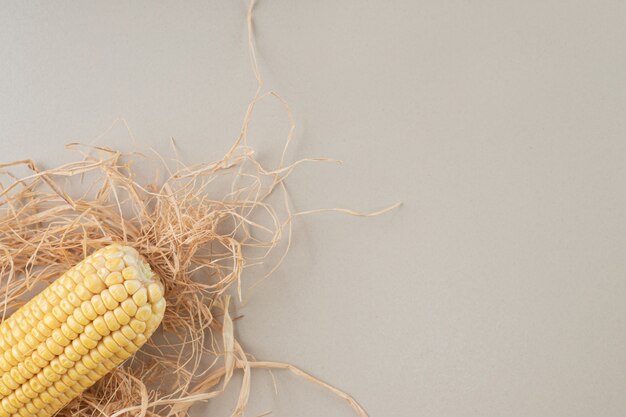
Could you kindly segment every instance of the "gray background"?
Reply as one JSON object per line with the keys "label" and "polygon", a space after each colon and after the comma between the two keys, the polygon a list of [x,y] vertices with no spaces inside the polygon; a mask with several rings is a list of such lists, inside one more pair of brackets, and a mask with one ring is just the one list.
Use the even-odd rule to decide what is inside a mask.
{"label": "gray background", "polygon": [[[245,347],[258,358],[289,361],[352,393],[373,416],[624,416],[626,380],[626,186],[626,3],[618,1],[308,1],[262,0],[256,10],[260,64],[269,88],[279,91],[292,105],[298,126],[290,157],[326,156],[345,160],[344,165],[303,166],[288,182],[296,209],[341,206],[371,211],[401,199],[403,208],[372,220],[328,214],[299,219],[291,253],[278,273],[257,288],[240,312],[239,334]],[[248,65],[244,1],[0,2],[0,154],[3,162],[28,156],[49,165],[68,158],[61,145],[72,141],[91,142],[118,117],[126,118],[138,142],[165,152],[172,135],[190,160],[213,160],[225,152],[236,134],[255,84]],[[345,404],[324,392],[283,372],[275,373],[280,394],[274,395],[266,372],[256,372],[249,416],[272,410],[274,416],[351,416]],[[281,147],[287,127],[278,105],[270,100],[259,111],[250,139],[261,155],[270,155]],[[226,415],[233,400],[224,398],[197,409],[197,415]],[[115,128],[100,143],[115,146],[128,141],[124,130]]]}

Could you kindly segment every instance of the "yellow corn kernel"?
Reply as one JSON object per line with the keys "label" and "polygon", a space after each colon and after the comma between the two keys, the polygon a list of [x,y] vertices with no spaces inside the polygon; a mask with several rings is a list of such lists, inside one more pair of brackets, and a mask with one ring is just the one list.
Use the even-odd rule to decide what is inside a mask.
{"label": "yellow corn kernel", "polygon": [[97,331],[93,323],[91,323],[86,326],[85,325],[84,334],[88,337],[93,340],[98,340],[102,337]]}
{"label": "yellow corn kernel", "polygon": [[55,357],[63,353],[63,347],[57,343],[51,338],[50,338],[46,340],[46,345],[48,349],[48,351],[52,353]]}
{"label": "yellow corn kernel", "polygon": [[70,329],[74,332],[79,334],[83,331],[84,327],[84,326],[79,323],[76,320],[73,316],[69,316],[66,323],[69,328]]}
{"label": "yellow corn kernel", "polygon": [[82,302],[82,301],[78,296],[76,293],[72,292],[70,293],[69,293],[66,299],[69,302],[75,307],[78,307]]}
{"label": "yellow corn kernel", "polygon": [[92,297],[91,302],[92,305],[98,315],[103,315],[107,310],[107,309],[100,295],[98,294],[97,294]]}
{"label": "yellow corn kernel", "polygon": [[79,285],[78,283],[74,289],[75,294],[78,296],[81,301],[88,300],[92,297],[93,294],[81,283]]}
{"label": "yellow corn kernel", "polygon": [[61,365],[60,361],[59,361],[58,357],[51,361],[49,366],[52,370],[55,373],[61,375],[65,373],[66,373],[67,369]]}
{"label": "yellow corn kernel", "polygon": [[166,303],[164,298],[161,298],[160,300],[152,305],[152,310],[154,314],[162,316],[165,313]]}
{"label": "yellow corn kernel", "polygon": [[100,364],[106,360],[98,351],[97,349],[90,351],[89,355],[92,361],[96,364]]}
{"label": "yellow corn kernel", "polygon": [[[37,351],[36,351],[32,353],[31,357],[33,364],[40,368],[41,368],[47,365],[47,361],[41,357]],[[27,362],[26,361],[25,359],[25,365]]]}
{"label": "yellow corn kernel", "polygon": [[57,320],[61,323],[65,321],[67,319],[68,315],[68,314],[63,311],[58,304],[57,306],[53,307],[52,311],[51,312],[54,317]]}
{"label": "yellow corn kernel", "polygon": [[108,259],[105,263],[105,267],[109,270],[111,271],[118,272],[123,270],[125,266],[123,260],[119,258],[111,258],[113,259]]}
{"label": "yellow corn kernel", "polygon": [[129,340],[133,340],[136,336],[136,332],[128,325],[126,325],[121,328],[121,330],[122,334]]}
{"label": "yellow corn kernel", "polygon": [[88,319],[82,312],[80,308],[76,308],[73,313],[73,317],[79,324],[83,326],[87,325],[90,321]]}
{"label": "yellow corn kernel", "polygon": [[121,307],[126,314],[130,316],[134,316],[137,310],[137,306],[132,299],[126,299],[121,303]]}
{"label": "yellow corn kernel", "polygon": [[4,396],[8,396],[13,391],[5,385],[4,382],[0,381],[0,395]]}
{"label": "yellow corn kernel", "polygon": [[100,355],[107,359],[111,358],[113,355],[114,354],[107,349],[106,348],[102,342],[100,342],[97,347],[96,349],[99,354],[100,352]]}
{"label": "yellow corn kernel", "polygon": [[109,330],[112,331],[118,330],[121,327],[114,314],[110,311],[107,311],[103,317],[106,324]]}
{"label": "yellow corn kernel", "polygon": [[92,293],[96,294],[100,292],[106,288],[105,284],[95,272],[86,276],[85,277],[83,282],[86,288]]}
{"label": "yellow corn kernel", "polygon": [[136,333],[142,333],[146,330],[146,326],[145,322],[136,319],[132,319],[129,324],[132,330]]}
{"label": "yellow corn kernel", "polygon": [[146,288],[140,288],[132,297],[135,302],[139,307],[145,305],[147,301],[147,292]]}
{"label": "yellow corn kernel", "polygon": [[105,279],[105,284],[109,287],[118,284],[122,284],[124,281],[123,274],[118,271],[109,274]]}
{"label": "yellow corn kernel", "polygon": [[133,248],[115,244],[99,250],[69,270],[19,310],[0,324],[0,417],[49,417],[138,350],[159,325],[165,309],[162,285],[156,281],[149,267]]}
{"label": "yellow corn kernel", "polygon": [[59,305],[60,307],[65,313],[69,315],[72,314],[74,307],[67,299],[62,299]]}
{"label": "yellow corn kernel", "polygon": [[106,259],[104,256],[92,256],[91,263],[94,267],[94,268],[98,269],[104,267]]}
{"label": "yellow corn kernel", "polygon": [[97,342],[89,337],[84,333],[79,336],[79,339],[83,346],[88,349],[92,349],[96,347],[97,346]]}
{"label": "yellow corn kernel", "polygon": [[93,321],[98,315],[90,301],[84,301],[81,305],[81,310],[83,314],[88,320]]}
{"label": "yellow corn kernel", "polygon": [[110,290],[105,290],[100,294],[104,304],[109,311],[115,309],[119,304],[113,297],[109,291]]}
{"label": "yellow corn kernel", "polygon": [[41,344],[37,347],[37,352],[41,358],[42,357],[46,362],[46,363],[54,358],[54,356],[50,351],[47,346],[45,342]]}
{"label": "yellow corn kernel", "polygon": [[66,346],[70,343],[70,339],[65,336],[60,328],[54,330],[51,336],[54,341],[58,344],[62,346]]}
{"label": "yellow corn kernel", "polygon": [[155,283],[148,285],[148,292],[149,298],[151,303],[155,303],[162,299],[163,296],[161,287],[156,283]]}
{"label": "yellow corn kernel", "polygon": [[69,369],[73,365],[75,361],[70,360],[65,354],[61,354],[58,359],[61,366],[62,366]]}
{"label": "yellow corn kernel", "polygon": [[12,378],[15,382],[19,384],[22,384],[27,381],[26,380],[21,374],[17,368],[13,368],[10,372],[10,374]]}
{"label": "yellow corn kernel", "polygon": [[128,294],[132,295],[139,290],[142,286],[141,282],[137,280],[131,279],[133,280],[128,280],[123,283],[128,293]]}
{"label": "yellow corn kernel", "polygon": [[125,280],[134,280],[138,278],[139,277],[139,273],[138,269],[134,266],[128,266],[122,271],[122,275]]}
{"label": "yellow corn kernel", "polygon": [[152,315],[152,306],[150,305],[144,305],[138,309],[135,315],[135,318],[141,321],[147,321]]}
{"label": "yellow corn kernel", "polygon": [[102,336],[107,336],[110,332],[105,322],[103,317],[100,316],[94,320],[93,325],[96,331]]}
{"label": "yellow corn kernel", "polygon": [[120,325],[125,325],[129,323],[131,318],[123,309],[122,307],[117,307],[113,312],[114,315],[117,321]]}
{"label": "yellow corn kernel", "polygon": [[123,284],[115,284],[109,288],[109,291],[111,295],[117,302],[121,302],[127,299],[128,298],[128,294]]}

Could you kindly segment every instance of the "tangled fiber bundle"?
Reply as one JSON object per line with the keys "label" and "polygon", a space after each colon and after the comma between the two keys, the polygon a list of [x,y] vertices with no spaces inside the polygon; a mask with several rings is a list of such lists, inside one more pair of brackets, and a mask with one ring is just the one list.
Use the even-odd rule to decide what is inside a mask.
{"label": "tangled fiber bundle", "polygon": [[[92,252],[113,242],[122,242],[135,248],[144,256],[165,285],[167,308],[161,329],[142,351],[103,379],[59,413],[66,416],[184,415],[194,403],[220,395],[238,369],[244,374],[234,417],[242,414],[249,395],[251,368],[288,368],[300,375],[324,384],[285,364],[251,361],[235,338],[228,306],[232,292],[241,294],[241,279],[244,268],[262,261],[275,247],[289,228],[290,218],[280,219],[276,209],[264,200],[279,187],[284,190],[283,180],[293,166],[267,171],[257,162],[248,146],[238,144],[222,161],[195,166],[180,166],[158,185],[139,183],[131,163],[144,157],[101,148],[85,154],[82,160],[40,172],[31,161],[20,161],[2,166],[0,234],[0,273],[3,317],[15,311],[36,293]],[[217,195],[218,179],[231,176],[232,186],[224,195]],[[22,164],[34,173],[18,178],[5,170]],[[327,386],[357,407],[350,397]],[[264,224],[251,221],[257,217],[267,218]],[[67,190],[81,190],[72,194]]]}
{"label": "tangled fiber bundle", "polygon": [[[193,404],[221,395],[229,385],[235,372],[242,372],[238,399],[232,416],[243,416],[250,391],[250,376],[252,368],[285,369],[324,387],[347,401],[360,416],[368,415],[350,396],[288,364],[253,361],[236,340],[229,306],[232,295],[241,297],[243,270],[260,264],[278,247],[286,255],[291,236],[291,223],[296,214],[291,211],[284,180],[302,160],[288,165],[284,163],[286,149],[295,128],[286,102],[273,92],[262,93],[263,83],[256,63],[252,26],[253,1],[248,12],[249,44],[253,71],[258,82],[258,88],[247,110],[239,137],[223,158],[214,162],[197,165],[185,165],[177,159],[168,160],[148,157],[138,153],[124,153],[108,148],[72,144],[67,147],[81,154],[78,161],[41,171],[30,159],[0,165],[0,302],[3,318],[15,311],[44,287],[92,252],[113,242],[121,242],[138,249],[164,284],[167,309],[160,329],[141,351],[59,412],[60,416],[185,416]],[[248,126],[256,103],[264,97],[275,97],[283,105],[292,125],[278,166],[270,169],[260,163],[247,143]],[[161,167],[145,180],[135,166],[148,166],[157,159]]]}

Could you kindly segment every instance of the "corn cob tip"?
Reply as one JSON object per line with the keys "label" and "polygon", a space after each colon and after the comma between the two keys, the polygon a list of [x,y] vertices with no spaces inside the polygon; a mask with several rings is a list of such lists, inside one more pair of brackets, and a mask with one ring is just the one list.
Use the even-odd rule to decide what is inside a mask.
{"label": "corn cob tip", "polygon": [[19,416],[49,417],[137,351],[157,329],[165,312],[164,288],[145,260],[134,248],[119,244],[112,244],[95,252],[69,270],[7,319],[0,324],[0,417]]}

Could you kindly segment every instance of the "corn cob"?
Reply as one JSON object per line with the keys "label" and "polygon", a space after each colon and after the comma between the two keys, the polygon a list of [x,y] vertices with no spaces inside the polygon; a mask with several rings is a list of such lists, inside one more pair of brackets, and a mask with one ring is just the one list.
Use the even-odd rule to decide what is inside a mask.
{"label": "corn cob", "polygon": [[149,267],[134,248],[114,244],[97,251],[69,270],[38,295],[0,324],[0,416],[47,417],[52,415],[137,351],[160,325],[165,309],[162,286]]}

